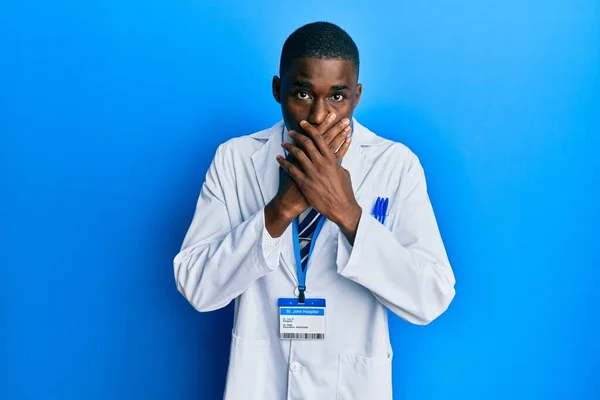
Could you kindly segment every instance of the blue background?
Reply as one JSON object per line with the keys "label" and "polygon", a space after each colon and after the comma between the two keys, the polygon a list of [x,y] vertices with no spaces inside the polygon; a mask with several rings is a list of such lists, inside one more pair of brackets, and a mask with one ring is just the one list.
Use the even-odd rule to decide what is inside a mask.
{"label": "blue background", "polygon": [[325,19],[341,24],[356,40],[362,55],[363,98],[355,116],[381,136],[404,142],[420,156],[427,174],[431,197],[457,280],[457,295],[448,312],[427,327],[416,327],[392,317],[395,399],[599,399],[600,395],[599,195],[600,71],[600,3],[596,1],[404,1],[285,2],[146,0],[88,2],[69,0],[40,2],[7,0],[0,5],[0,230],[0,399],[217,399],[222,395],[228,355],[232,308],[205,314],[196,313],[176,290],[171,264],[189,224],[206,170],[219,142],[273,125],[281,116],[270,90],[284,38],[302,23]]}

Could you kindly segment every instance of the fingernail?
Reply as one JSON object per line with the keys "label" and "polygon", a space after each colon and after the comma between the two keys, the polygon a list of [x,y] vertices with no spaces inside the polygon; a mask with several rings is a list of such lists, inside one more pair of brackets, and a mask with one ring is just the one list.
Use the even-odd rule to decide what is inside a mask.
{"label": "fingernail", "polygon": [[336,114],[334,113],[330,113],[328,116],[328,120],[331,121],[332,121],[336,118]]}
{"label": "fingernail", "polygon": [[349,120],[348,118],[344,118],[342,121],[343,126],[344,125],[348,125],[350,121]]}
{"label": "fingernail", "polygon": [[349,136],[346,140],[346,143],[350,144],[352,140],[351,136],[350,138]]}
{"label": "fingernail", "polygon": [[301,126],[304,126],[308,123],[304,120],[302,120],[300,123]]}

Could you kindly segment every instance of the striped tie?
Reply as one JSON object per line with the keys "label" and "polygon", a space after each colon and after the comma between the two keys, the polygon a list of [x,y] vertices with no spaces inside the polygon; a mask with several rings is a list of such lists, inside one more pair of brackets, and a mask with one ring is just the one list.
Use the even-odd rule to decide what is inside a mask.
{"label": "striped tie", "polygon": [[300,246],[300,251],[302,270],[305,272],[308,261],[308,256],[311,245],[312,237],[320,219],[321,214],[313,208],[310,209],[301,214],[298,218],[298,234]]}

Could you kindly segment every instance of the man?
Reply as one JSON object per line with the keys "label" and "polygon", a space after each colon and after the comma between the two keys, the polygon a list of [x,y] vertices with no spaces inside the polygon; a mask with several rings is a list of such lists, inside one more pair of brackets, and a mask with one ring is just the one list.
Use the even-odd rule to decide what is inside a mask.
{"label": "man", "polygon": [[220,309],[235,299],[235,313],[225,398],[230,400],[329,399],[391,399],[391,350],[388,329],[388,309],[411,323],[425,325],[445,311],[453,298],[455,281],[437,226],[427,192],[423,170],[417,157],[405,146],[379,137],[353,119],[353,112],[359,102],[363,86],[358,83],[359,57],[356,45],[347,33],[332,23],[317,22],[300,27],[286,40],[281,54],[280,75],[273,78],[272,93],[282,109],[283,121],[263,131],[230,140],[218,148],[200,195],[193,221],[173,265],[178,289],[199,312]]}

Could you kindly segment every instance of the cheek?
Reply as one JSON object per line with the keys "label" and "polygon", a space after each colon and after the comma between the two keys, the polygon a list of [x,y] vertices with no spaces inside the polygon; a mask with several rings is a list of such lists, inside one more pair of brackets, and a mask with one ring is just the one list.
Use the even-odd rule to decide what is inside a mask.
{"label": "cheek", "polygon": [[284,113],[289,117],[297,121],[298,122],[302,120],[307,118],[310,110],[306,103],[299,102],[291,100],[287,100],[284,109]]}
{"label": "cheek", "polygon": [[351,102],[349,101],[344,101],[346,102],[339,103],[336,105],[334,107],[339,117],[340,115],[340,119],[351,116],[353,111],[353,106]]}

